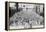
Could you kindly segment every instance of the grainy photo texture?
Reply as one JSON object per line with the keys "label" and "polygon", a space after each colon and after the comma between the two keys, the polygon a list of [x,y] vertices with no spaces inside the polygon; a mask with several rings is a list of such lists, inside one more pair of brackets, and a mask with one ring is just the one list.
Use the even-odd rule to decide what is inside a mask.
{"label": "grainy photo texture", "polygon": [[[19,2],[10,2],[7,4],[8,8],[8,13],[7,18],[10,20],[6,23],[8,24],[8,28],[11,29],[28,29],[39,28],[43,28],[44,26],[44,4],[43,3],[39,4],[41,3],[25,3],[21,2],[23,3]],[[8,17],[8,15],[9,15],[9,16]]]}

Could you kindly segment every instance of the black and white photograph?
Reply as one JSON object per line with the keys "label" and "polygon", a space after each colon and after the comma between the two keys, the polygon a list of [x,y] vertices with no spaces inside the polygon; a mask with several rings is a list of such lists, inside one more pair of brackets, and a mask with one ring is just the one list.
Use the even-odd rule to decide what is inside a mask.
{"label": "black and white photograph", "polygon": [[8,6],[7,9],[8,7],[7,11],[8,9],[7,14],[7,19],[8,17],[7,22],[8,29],[35,29],[40,28],[44,28],[44,4],[42,3],[30,3],[18,2],[9,2],[7,6]]}

